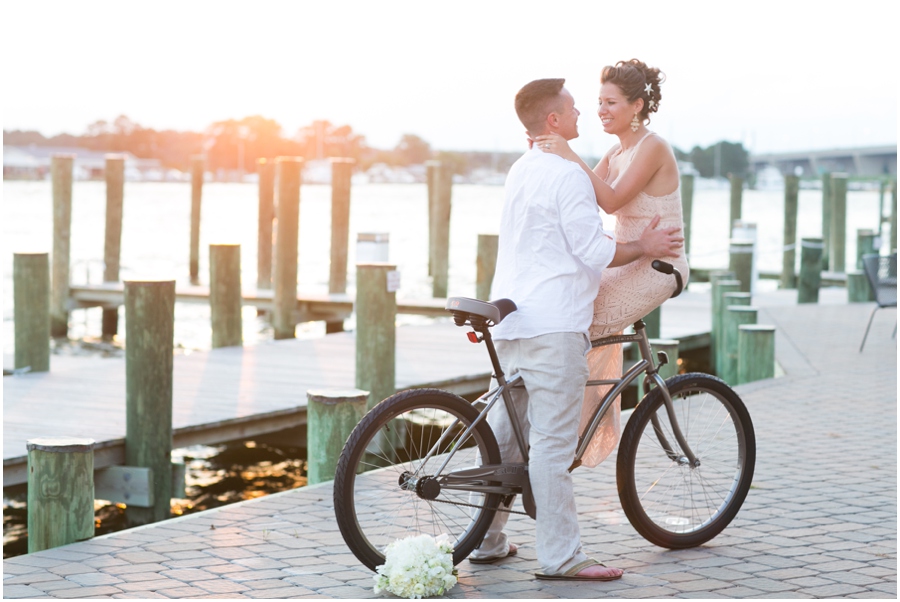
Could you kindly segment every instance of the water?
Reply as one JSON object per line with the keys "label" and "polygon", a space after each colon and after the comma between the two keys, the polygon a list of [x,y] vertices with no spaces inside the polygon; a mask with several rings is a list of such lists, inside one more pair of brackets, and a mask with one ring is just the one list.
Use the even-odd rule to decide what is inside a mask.
{"label": "water", "polygon": [[[125,184],[121,279],[166,278],[188,283],[190,187],[188,183],[155,183],[129,182]],[[430,298],[431,286],[427,271],[427,197],[425,184],[371,184],[352,187],[350,226],[349,292],[355,287],[355,241],[358,232],[386,232],[390,234],[390,261],[396,263],[402,276],[398,299]],[[19,251],[52,251],[51,182],[3,181],[3,354],[13,353],[12,253]],[[256,284],[257,189],[255,184],[211,183],[204,185],[200,240],[200,283],[208,284],[208,244],[213,243],[240,243],[243,287],[252,289]],[[497,232],[504,190],[500,186],[455,185],[453,191],[451,227],[449,289],[451,295],[474,296],[477,234]],[[105,183],[88,181],[74,183],[71,238],[71,279],[73,283],[99,283],[102,279],[105,218]],[[301,194],[298,288],[301,293],[327,293],[330,245],[330,186],[304,185]],[[695,190],[691,265],[704,268],[728,266],[728,189],[702,188]],[[758,225],[758,268],[762,271],[781,271],[783,228],[783,192],[747,190],[744,195],[743,219]],[[209,307],[201,304],[180,304],[176,306],[175,344],[186,349],[209,349],[211,340]],[[848,191],[847,258],[855,258],[856,229],[877,227],[878,191]],[[801,189],[799,199],[798,237],[821,235],[821,191]],[[70,337],[100,336],[101,310],[96,309],[72,311]],[[246,345],[271,337],[271,331],[248,306],[244,315],[244,338]],[[316,337],[325,334],[322,322],[298,325],[298,337]],[[422,322],[428,318],[401,315],[401,323]],[[604,222],[611,227],[615,221],[608,217]]]}

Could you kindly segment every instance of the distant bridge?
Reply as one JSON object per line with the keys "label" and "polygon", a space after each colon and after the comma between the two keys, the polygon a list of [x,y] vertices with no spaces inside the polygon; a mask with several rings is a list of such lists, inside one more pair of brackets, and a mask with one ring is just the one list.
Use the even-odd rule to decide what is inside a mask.
{"label": "distant bridge", "polygon": [[750,171],[757,173],[770,166],[775,168],[782,174],[793,174],[799,171],[799,175],[808,177],[828,172],[842,172],[852,176],[870,176],[875,177],[888,175],[897,176],[897,145],[811,151],[801,151],[782,153],[756,154],[750,156]]}

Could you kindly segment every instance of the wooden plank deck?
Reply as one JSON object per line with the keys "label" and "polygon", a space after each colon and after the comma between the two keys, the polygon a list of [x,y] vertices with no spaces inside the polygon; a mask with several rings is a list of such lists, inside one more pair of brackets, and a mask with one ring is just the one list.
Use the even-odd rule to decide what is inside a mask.
{"label": "wooden plank deck", "polygon": [[[305,424],[307,389],[353,387],[355,379],[355,337],[351,331],[318,338],[263,342],[255,346],[226,348],[175,356],[173,379],[173,423],[175,447],[213,443],[261,435]],[[123,358],[76,357],[53,355],[50,372],[7,377],[3,379],[4,437],[4,486],[25,482],[26,439],[44,436],[90,437],[96,440],[95,464],[97,468],[124,463],[125,407],[125,367]],[[397,329],[397,387],[439,386],[463,394],[486,390],[489,377],[489,362],[483,346],[473,346],[449,319],[425,326],[402,326]],[[687,291],[663,307],[662,336],[697,346],[708,344],[710,300],[707,292]],[[759,295],[760,305],[794,304],[797,294],[791,290]],[[843,303],[847,292],[840,292]]]}

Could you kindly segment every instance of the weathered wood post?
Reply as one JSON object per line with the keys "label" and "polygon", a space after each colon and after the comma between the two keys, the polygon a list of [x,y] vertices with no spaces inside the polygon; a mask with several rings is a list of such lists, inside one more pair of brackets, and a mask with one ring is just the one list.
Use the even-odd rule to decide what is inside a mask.
{"label": "weathered wood post", "polygon": [[72,191],[74,155],[56,154],[51,157],[51,167],[53,210],[53,249],[51,259],[51,286],[50,331],[52,337],[68,337],[68,308],[70,261],[71,218],[72,208]]}
{"label": "weathered wood post", "polygon": [[775,373],[775,327],[770,325],[745,324],[738,327],[738,359],[737,384],[742,384],[764,379],[773,378]]}
{"label": "weathered wood post", "polygon": [[273,326],[275,339],[295,338],[295,313],[297,306],[299,211],[302,170],[304,163],[303,158],[293,157],[277,157],[276,162],[276,240],[274,270],[274,297]]}
{"label": "weathered wood post", "polygon": [[62,437],[58,438],[35,438],[27,441],[27,470],[28,474],[27,505],[28,554],[92,538],[94,534],[94,466],[93,453],[94,439]]}
{"label": "weathered wood post", "polygon": [[492,283],[495,274],[499,237],[495,234],[479,234],[477,241],[476,278],[476,298],[485,301],[489,300]]}
{"label": "weathered wood post", "polygon": [[879,198],[877,210],[877,217],[878,221],[876,222],[877,226],[876,230],[879,236],[881,236],[883,229],[883,225],[885,221],[884,212],[884,202],[887,185],[887,181],[883,178],[878,180],[879,186]]}
{"label": "weathered wood post", "polygon": [[798,282],[798,303],[817,303],[819,294],[823,261],[824,241],[820,238],[801,238],[801,252],[800,275]]}
{"label": "weathered wood post", "polygon": [[786,175],[785,180],[784,213],[783,254],[783,264],[780,285],[781,289],[789,289],[796,288],[796,244],[799,186],[799,177],[795,175]]}
{"label": "weathered wood post", "polygon": [[396,336],[395,329],[397,309],[396,300],[397,280],[396,265],[384,263],[357,264],[357,288],[355,308],[356,316],[356,389],[369,391],[368,409],[396,391],[395,378]]}
{"label": "weathered wood post", "polygon": [[733,273],[726,272],[711,276],[711,319],[710,342],[710,365],[715,368],[718,355],[717,349],[720,344],[721,338],[721,309],[724,294],[731,292],[739,292],[741,284],[740,281],[733,279]]}
{"label": "weathered wood post", "polygon": [[833,202],[831,173],[827,172],[822,174],[822,242],[823,246],[822,261],[822,265],[827,268],[831,251],[831,230]]}
{"label": "weathered wood post", "polygon": [[[862,276],[862,282],[850,282],[859,277],[851,278],[851,275],[856,272],[848,272],[847,277],[848,297],[851,302],[858,299],[860,301],[875,301],[875,295],[863,273],[863,256],[869,254],[879,254],[881,237],[876,231],[868,229],[857,229],[856,257],[855,268]],[[855,287],[855,290],[851,290],[851,285]]]}
{"label": "weathered wood post", "polygon": [[[103,279],[105,283],[115,283],[119,281],[124,195],[125,167],[125,158],[121,155],[111,154],[105,156],[106,204],[106,218],[104,252],[104,272]],[[110,340],[118,333],[118,307],[111,307],[102,309],[102,337],[106,340]]]}
{"label": "weathered wood post", "polygon": [[348,390],[308,390],[307,395],[307,429],[308,469],[307,476],[309,485],[334,479],[336,466],[343,447],[349,435],[365,414],[369,392],[353,389]]}
{"label": "weathered wood post", "polygon": [[860,271],[852,271],[847,273],[847,284],[848,302],[853,303],[864,303],[872,300],[872,291],[865,273]]}
{"label": "weathered wood post", "polygon": [[740,290],[743,292],[751,292],[752,288],[754,255],[754,242],[747,240],[733,239],[730,241],[729,254],[729,269],[735,273],[735,278],[741,282]]}
{"label": "weathered wood post", "polygon": [[831,236],[831,250],[829,254],[831,271],[841,273],[846,272],[846,222],[847,204],[847,174],[835,173],[832,177],[832,213]]}
{"label": "weathered wood post", "polygon": [[433,270],[433,297],[442,298],[447,297],[448,291],[450,223],[452,187],[452,165],[445,163],[441,163],[435,172],[436,188],[434,200],[434,247]]}
{"label": "weathered wood post", "polygon": [[49,258],[47,253],[15,253],[13,262],[14,332],[14,369],[29,367],[32,372],[50,371],[50,291]]}
{"label": "weathered wood post", "polygon": [[644,322],[648,337],[654,339],[659,339],[661,336],[661,306],[658,306],[642,318]]}
{"label": "weathered wood post", "polygon": [[[352,173],[356,160],[349,158],[332,158],[331,243],[329,290],[330,294],[346,294],[347,284],[349,239],[350,235],[350,202]],[[344,328],[343,321],[326,322],[326,333],[341,332]]]}
{"label": "weathered wood post", "polygon": [[721,376],[727,372],[727,368],[726,364],[729,350],[734,350],[729,347],[726,338],[725,332],[727,328],[727,318],[729,309],[733,307],[744,306],[749,306],[751,303],[751,294],[742,292],[727,292],[722,295],[719,310],[720,314],[718,319],[719,323],[719,336],[718,341],[722,343],[716,345],[717,355],[713,364],[715,370],[717,375]]}
{"label": "weathered wood post", "polygon": [[890,246],[889,250],[892,254],[897,248],[897,180],[895,177],[891,182],[891,200],[890,231]]}
{"label": "weathered wood post", "polygon": [[440,166],[440,161],[430,160],[425,162],[426,168],[426,181],[428,232],[428,275],[433,277],[434,269],[435,227],[435,206],[437,194],[438,178],[438,173]]}
{"label": "weathered wood post", "polygon": [[125,281],[125,296],[126,344],[125,349],[126,389],[126,423],[125,462],[127,466],[150,468],[152,472],[152,507],[129,506],[126,510],[126,521],[130,526],[151,523],[169,518],[172,493],[172,475],[171,452],[173,442],[172,423],[174,306],[175,296],[175,281]]}
{"label": "weathered wood post", "polygon": [[743,178],[733,174],[728,175],[730,183],[730,217],[728,229],[730,235],[734,226],[735,221],[742,219],[742,208]]}
{"label": "weathered wood post", "polygon": [[210,298],[212,341],[211,348],[242,345],[242,298],[240,252],[240,244],[210,244],[209,248],[210,268]]}
{"label": "weathered wood post", "polygon": [[201,208],[202,190],[204,181],[205,161],[203,156],[192,156],[191,161],[191,210],[190,233],[190,262],[189,267],[191,284],[199,284],[199,257]]}
{"label": "weathered wood post", "polygon": [[273,227],[275,216],[274,197],[275,175],[275,162],[265,158],[259,158],[257,162],[258,184],[258,239],[257,262],[257,289],[272,290],[272,269]]}
{"label": "weathered wood post", "polygon": [[694,186],[695,175],[691,174],[681,174],[681,194],[684,228],[684,246],[686,255],[690,257],[690,252],[692,213]]}
{"label": "weathered wood post", "polygon": [[723,316],[723,337],[724,341],[723,368],[717,375],[729,384],[736,384],[738,378],[737,374],[738,366],[738,326],[757,323],[757,308],[748,306],[729,306]]}

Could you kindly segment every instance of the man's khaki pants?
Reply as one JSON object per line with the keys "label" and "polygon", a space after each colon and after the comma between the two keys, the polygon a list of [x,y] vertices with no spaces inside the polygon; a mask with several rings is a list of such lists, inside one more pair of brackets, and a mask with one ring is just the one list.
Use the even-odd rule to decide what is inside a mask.
{"label": "man's khaki pants", "polygon": [[[529,447],[529,474],[537,511],[536,530],[537,558],[544,574],[558,574],[587,559],[581,548],[579,527],[571,475],[567,470],[574,458],[585,385],[589,375],[585,355],[590,346],[587,337],[580,333],[553,333],[528,339],[496,340],[496,347],[502,368],[508,378],[517,373],[522,376],[524,387],[512,389],[515,408]],[[502,462],[523,462],[505,405],[501,399],[492,409],[488,419],[499,444]],[[507,555],[509,548],[508,539],[503,529],[510,515],[498,511],[483,542],[472,554],[473,559]]]}

